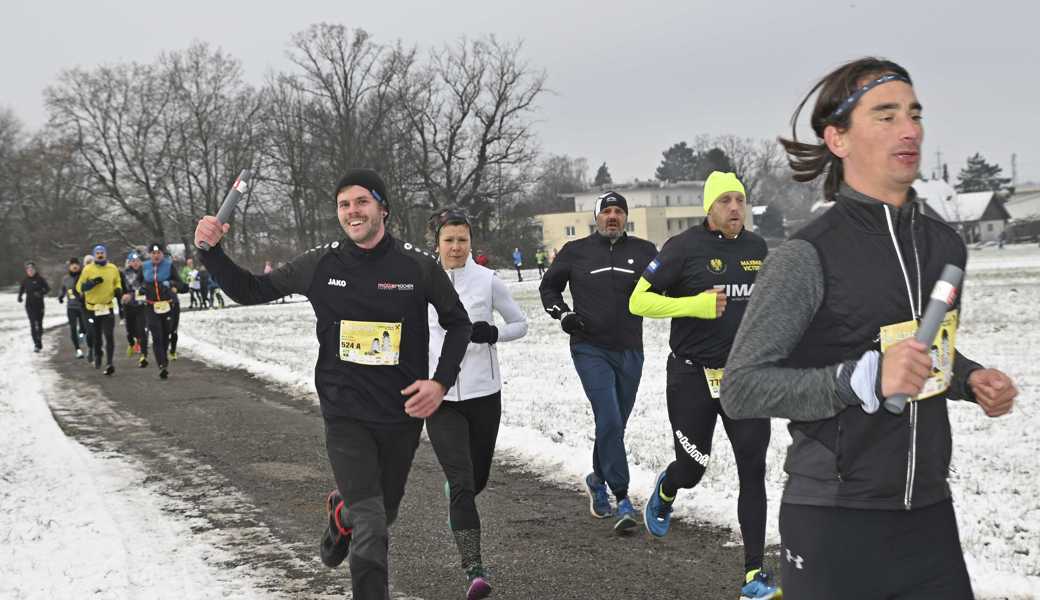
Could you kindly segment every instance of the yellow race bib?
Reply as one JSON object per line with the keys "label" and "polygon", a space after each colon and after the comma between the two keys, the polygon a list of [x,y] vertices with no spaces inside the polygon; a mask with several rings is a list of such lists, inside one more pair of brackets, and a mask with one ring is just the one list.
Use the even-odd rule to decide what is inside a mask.
{"label": "yellow race bib", "polygon": [[142,303],[146,301],[146,297],[144,292],[140,290],[138,290],[135,294],[135,301]]}
{"label": "yellow race bib", "polygon": [[724,369],[711,369],[703,366],[703,368],[710,394],[713,399],[719,399],[722,378],[724,374]]}
{"label": "yellow race bib", "polygon": [[[932,397],[945,391],[952,381],[956,334],[959,320],[958,310],[952,310],[947,313],[929,350],[932,362],[932,371],[920,394],[910,400],[914,401]],[[917,333],[918,325],[917,321],[907,321],[882,327],[880,333],[881,350],[883,354],[888,348],[905,339],[913,337]]]}
{"label": "yellow race bib", "polygon": [[168,301],[158,301],[153,304],[153,309],[156,314],[163,314],[168,313],[171,309],[171,303]]}
{"label": "yellow race bib", "polygon": [[339,358],[344,361],[358,364],[391,366],[399,364],[402,323],[350,321],[340,321],[340,332]]}
{"label": "yellow race bib", "polygon": [[95,316],[105,316],[111,314],[111,309],[110,305],[95,305],[93,312]]}

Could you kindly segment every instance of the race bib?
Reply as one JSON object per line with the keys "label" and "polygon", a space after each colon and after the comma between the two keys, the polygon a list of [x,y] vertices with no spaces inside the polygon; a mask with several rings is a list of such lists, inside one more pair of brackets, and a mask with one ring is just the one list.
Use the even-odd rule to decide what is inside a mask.
{"label": "race bib", "polygon": [[67,297],[71,299],[72,299],[75,297],[75,293],[73,289],[67,289]]}
{"label": "race bib", "polygon": [[111,306],[107,305],[95,305],[94,312],[93,310],[95,316],[105,316],[111,314],[112,310],[111,311]]}
{"label": "race bib", "polygon": [[138,290],[135,294],[135,301],[140,303],[144,303],[146,301],[146,297],[144,292],[140,290]]}
{"label": "race bib", "polygon": [[168,301],[158,301],[153,304],[153,309],[156,314],[163,314],[168,313],[171,309],[171,303]]}
{"label": "race bib", "polygon": [[719,399],[722,378],[724,373],[724,369],[712,369],[705,367],[703,369],[711,397],[714,399]]}
{"label": "race bib", "polygon": [[[939,330],[929,350],[932,363],[931,375],[926,381],[921,393],[910,400],[914,401],[932,397],[945,391],[952,381],[956,334],[959,318],[957,309],[946,313]],[[908,321],[881,327],[880,332],[881,349],[882,353],[895,344],[916,334],[918,327],[917,321]]]}
{"label": "race bib", "polygon": [[399,364],[401,332],[402,328],[402,323],[369,322],[355,321],[340,321],[339,359],[356,364],[390,366]]}

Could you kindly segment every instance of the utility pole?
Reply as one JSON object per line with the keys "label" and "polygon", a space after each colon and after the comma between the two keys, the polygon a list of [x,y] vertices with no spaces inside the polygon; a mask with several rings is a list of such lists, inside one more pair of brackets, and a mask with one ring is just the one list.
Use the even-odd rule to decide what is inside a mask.
{"label": "utility pole", "polygon": [[1017,154],[1012,152],[1011,158],[1012,180],[1012,187],[1017,188]]}
{"label": "utility pole", "polygon": [[933,179],[939,179],[942,177],[943,167],[941,150],[937,149],[936,154],[936,168],[934,172]]}

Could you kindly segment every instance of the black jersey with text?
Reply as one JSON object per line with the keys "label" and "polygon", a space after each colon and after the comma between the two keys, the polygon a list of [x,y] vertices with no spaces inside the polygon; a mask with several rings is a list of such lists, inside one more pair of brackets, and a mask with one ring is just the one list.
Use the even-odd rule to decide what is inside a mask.
{"label": "black jersey with text", "polygon": [[724,314],[718,319],[672,318],[669,344],[673,354],[710,368],[720,368],[724,366],[733,341],[753,290],[755,278],[767,253],[767,245],[762,237],[745,229],[735,239],[728,239],[719,232],[710,230],[705,222],[672,237],[664,245],[660,253],[647,267],[642,276],[652,285],[650,291],[672,297],[688,297],[716,288],[726,293],[727,303]]}
{"label": "black jersey with text", "polygon": [[[255,275],[234,264],[219,245],[201,253],[202,261],[232,299],[243,304],[263,303],[291,294],[306,295],[315,313],[319,353],[315,368],[315,383],[324,415],[350,418],[370,423],[398,423],[412,420],[402,409],[407,398],[400,392],[415,381],[430,378],[428,359],[428,305],[434,305],[446,334],[438,366],[432,378],[448,389],[454,385],[472,330],[466,311],[444,270],[424,251],[386,235],[373,249],[363,249],[346,239],[316,247],[266,275]],[[363,341],[364,331],[372,332]]]}

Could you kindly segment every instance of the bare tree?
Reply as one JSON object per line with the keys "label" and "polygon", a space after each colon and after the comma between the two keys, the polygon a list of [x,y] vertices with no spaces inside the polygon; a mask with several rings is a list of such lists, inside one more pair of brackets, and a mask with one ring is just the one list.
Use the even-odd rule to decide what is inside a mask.
{"label": "bare tree", "polygon": [[165,239],[166,222],[162,191],[173,167],[171,153],[175,133],[166,127],[166,112],[172,100],[172,93],[155,67],[131,63],[86,70],[75,68],[60,74],[58,83],[45,91],[45,101],[51,117],[50,123],[57,135],[73,141],[79,158],[90,176],[85,190],[98,204],[92,216],[117,230],[120,217],[126,215],[141,225],[156,239]]}
{"label": "bare tree", "polygon": [[428,68],[415,72],[402,90],[403,104],[407,113],[413,159],[431,210],[452,203],[466,209],[479,223],[490,223],[493,209],[491,199],[521,192],[530,181],[528,171],[536,156],[532,116],[536,109],[535,102],[545,90],[546,73],[533,70],[521,57],[521,43],[504,44],[491,37],[474,40],[464,40],[431,53]]}

